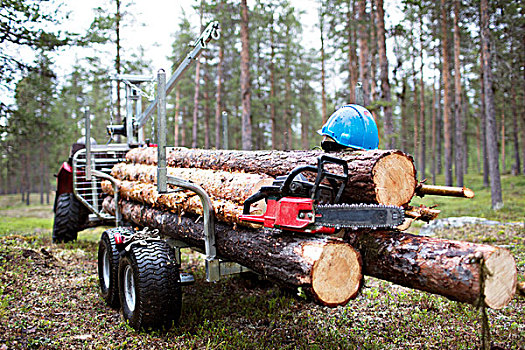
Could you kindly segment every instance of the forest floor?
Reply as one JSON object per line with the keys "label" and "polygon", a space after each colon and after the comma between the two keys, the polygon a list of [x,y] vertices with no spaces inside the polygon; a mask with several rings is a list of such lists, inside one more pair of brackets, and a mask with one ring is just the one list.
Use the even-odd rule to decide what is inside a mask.
{"label": "forest floor", "polygon": [[[286,290],[265,281],[237,276],[212,284],[205,283],[202,257],[196,253],[184,254],[183,270],[195,273],[197,283],[183,288],[183,308],[180,324],[167,332],[137,333],[121,320],[119,312],[106,306],[98,293],[97,254],[99,236],[103,228],[89,229],[80,233],[78,241],[65,244],[51,243],[52,205],[16,205],[19,197],[0,195],[0,350],[36,348],[51,349],[283,349],[472,349],[480,347],[482,323],[481,311],[472,306],[452,301],[442,297],[401,287],[375,278],[365,277],[364,287],[357,298],[344,307],[331,308],[318,306]],[[519,281],[525,281],[525,230],[522,224],[484,226],[476,225],[434,230],[434,236],[502,246],[512,251],[518,265]],[[503,310],[487,310],[492,344],[498,349],[525,349],[525,297],[517,295]],[[523,207],[520,212],[509,214],[511,218],[523,217]],[[523,198],[525,187],[520,187],[519,198]]]}

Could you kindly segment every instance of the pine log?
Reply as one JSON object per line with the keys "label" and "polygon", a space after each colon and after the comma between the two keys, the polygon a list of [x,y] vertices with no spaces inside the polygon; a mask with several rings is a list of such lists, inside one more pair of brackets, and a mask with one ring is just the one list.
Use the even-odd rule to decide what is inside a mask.
{"label": "pine log", "polygon": [[[166,194],[158,194],[156,185],[151,183],[146,183],[130,181],[118,181],[119,193],[122,198],[149,205],[155,208],[178,213],[182,215],[187,212],[192,214],[203,215],[203,209],[200,198],[194,192],[186,191],[179,191]],[[242,213],[242,206],[230,201],[216,198],[211,198],[215,213],[218,220],[226,223],[239,224],[249,227],[253,227],[253,225],[238,220],[238,215]],[[112,184],[108,181],[102,181],[102,191],[111,196],[114,194]],[[254,215],[262,213],[254,207]]]}
{"label": "pine log", "polygon": [[[167,167],[168,176],[174,176],[194,183],[200,186],[212,197],[231,201],[236,203],[242,205],[248,197],[255,193],[263,186],[267,186],[272,184],[273,180],[270,176],[263,174],[262,175],[237,172],[229,172],[220,170],[216,170],[192,168],[179,168]],[[147,183],[156,184],[157,180],[157,167],[152,165],[118,163],[112,168],[111,175],[119,180],[123,180]]]}
{"label": "pine log", "polygon": [[[234,229],[229,225],[218,222],[216,226],[216,248],[219,256],[241,264],[266,277],[287,286],[301,287],[321,304],[332,307],[345,304],[357,295],[362,280],[360,256],[351,246],[336,238],[314,237],[304,237],[289,235],[273,235],[263,230],[256,230],[241,228]],[[149,206],[121,199],[119,206],[124,219],[137,225],[161,230],[162,234],[185,242],[193,246],[204,248],[202,220],[195,221],[195,217],[181,215],[156,209]],[[107,196],[102,205],[107,212],[114,213],[114,199]]]}
{"label": "pine log", "polygon": [[389,281],[404,286],[444,296],[450,299],[475,305],[482,303],[491,308],[500,309],[507,305],[515,294],[517,281],[517,272],[515,260],[508,250],[487,245],[418,236],[402,232],[361,230],[363,231],[348,231],[344,239],[360,252],[363,260],[363,270],[364,274]]}
{"label": "pine log", "polygon": [[432,195],[445,196],[465,198],[472,198],[475,196],[474,191],[468,188],[464,187],[437,186],[433,185],[419,184],[416,189],[416,194],[421,197],[425,195]]}
{"label": "pine log", "polygon": [[[414,195],[417,183],[416,178],[416,171],[411,156],[396,150],[373,150],[369,151],[358,151],[330,153],[330,155],[347,161],[349,168],[349,177],[342,201],[348,203],[372,203],[402,206],[410,202]],[[320,151],[247,151],[209,150],[178,148],[167,148],[167,163],[169,167],[180,168],[195,168],[242,172],[257,174],[264,174],[274,177],[287,174],[296,167],[304,165],[317,165],[317,158],[327,153]],[[126,156],[127,162],[156,165],[157,157],[157,149],[153,147],[131,149]],[[328,167],[332,172],[341,173],[340,167]]]}

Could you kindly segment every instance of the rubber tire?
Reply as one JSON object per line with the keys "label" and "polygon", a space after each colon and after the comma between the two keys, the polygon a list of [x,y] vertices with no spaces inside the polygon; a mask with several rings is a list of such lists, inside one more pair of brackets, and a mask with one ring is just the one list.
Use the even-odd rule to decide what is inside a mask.
{"label": "rubber tire", "polygon": [[82,229],[82,225],[86,219],[86,211],[82,204],[76,198],[73,193],[64,193],[59,195],[56,206],[52,237],[54,243],[68,242],[76,240],[78,232]]}
{"label": "rubber tire", "polygon": [[[119,290],[121,309],[124,320],[128,322],[131,327],[138,331],[153,329],[167,330],[174,324],[178,323],[180,316],[182,304],[182,295],[180,281],[179,269],[173,249],[165,241],[153,241],[143,245],[133,245],[129,253],[120,259],[119,268]],[[125,274],[127,267],[131,268],[134,284],[135,306],[133,311],[126,300]]]}
{"label": "rubber tire", "polygon": [[[118,274],[120,255],[115,242],[114,233],[118,232],[120,233],[124,231],[127,233],[131,233],[132,229],[124,227],[119,227],[113,228],[107,230],[102,233],[98,249],[98,270],[100,293],[107,305],[115,309],[120,306],[118,279]],[[104,275],[104,253],[107,251],[108,255],[109,273],[107,287]]]}

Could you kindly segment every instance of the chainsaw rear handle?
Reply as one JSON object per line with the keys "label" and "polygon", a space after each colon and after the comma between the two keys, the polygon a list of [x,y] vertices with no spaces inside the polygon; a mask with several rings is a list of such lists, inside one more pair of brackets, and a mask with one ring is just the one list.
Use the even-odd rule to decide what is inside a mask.
{"label": "chainsaw rear handle", "polygon": [[[301,166],[297,167],[293,170],[289,174],[281,187],[281,191],[284,195],[293,192],[291,187],[296,176],[304,172],[312,172],[317,173],[315,183],[312,189],[312,199],[318,199],[319,192],[318,190],[323,179],[327,179],[334,188],[337,188],[337,179],[341,182],[339,189],[335,198],[335,204],[339,201],[346,184],[348,177],[348,163],[344,160],[326,155],[322,155],[318,159],[317,167],[311,165]],[[340,175],[328,172],[323,166],[328,163],[330,163],[342,166],[343,170],[343,175]]]}
{"label": "chainsaw rear handle", "polygon": [[[315,191],[316,191],[314,199],[318,199],[318,194],[317,190],[323,178],[326,178],[335,189],[338,185],[334,182],[338,180],[341,181],[334,203],[338,203],[345,188],[348,178],[348,164],[345,160],[326,155],[323,155],[318,158],[318,164],[317,175],[314,187]],[[334,174],[324,170],[324,163],[331,163],[342,166],[343,170],[343,175]]]}

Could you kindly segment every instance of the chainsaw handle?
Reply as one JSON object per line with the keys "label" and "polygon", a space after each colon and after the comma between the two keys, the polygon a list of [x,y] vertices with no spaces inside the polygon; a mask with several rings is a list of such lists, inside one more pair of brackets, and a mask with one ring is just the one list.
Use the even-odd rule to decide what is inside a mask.
{"label": "chainsaw handle", "polygon": [[[343,192],[346,186],[347,181],[348,177],[348,164],[345,160],[326,155],[323,155],[318,158],[317,175],[314,186],[315,191],[313,194],[313,199],[318,199],[318,194],[317,190],[322,180],[325,178],[330,181],[331,185],[336,189],[336,183],[329,180],[337,180],[341,181],[338,191],[335,198],[335,203],[338,203]],[[342,166],[343,170],[343,175],[339,175],[325,171],[324,166],[325,163],[331,163]]]}
{"label": "chainsaw handle", "polygon": [[306,165],[304,166],[299,166],[294,169],[289,173],[284,182],[280,188],[280,192],[285,196],[287,196],[291,191],[290,186],[293,181],[298,174],[309,171],[310,172],[314,172],[314,173],[318,172],[318,167],[317,167],[310,165]]}
{"label": "chainsaw handle", "polygon": [[250,214],[251,204],[252,204],[259,201],[259,200],[268,198],[271,194],[275,195],[280,193],[279,191],[279,187],[273,186],[263,186],[258,192],[252,195],[245,200],[243,208],[243,215],[247,215]]}

